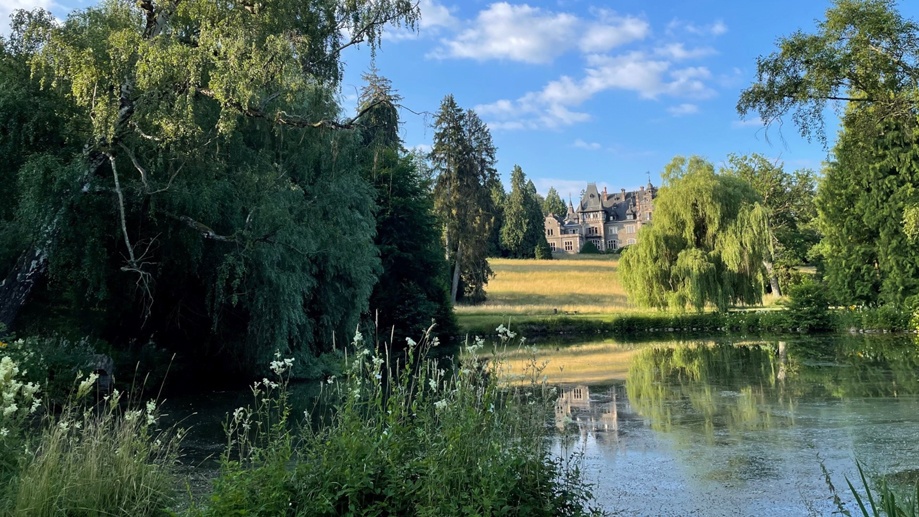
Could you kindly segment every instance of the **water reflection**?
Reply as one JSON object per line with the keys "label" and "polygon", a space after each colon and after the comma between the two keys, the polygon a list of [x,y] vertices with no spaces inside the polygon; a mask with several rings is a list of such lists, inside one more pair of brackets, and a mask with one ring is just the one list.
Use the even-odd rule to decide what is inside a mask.
{"label": "water reflection", "polygon": [[[585,470],[598,485],[598,497],[609,510],[629,515],[826,515],[839,512],[827,482],[839,487],[842,505],[852,505],[844,477],[855,478],[854,458],[864,461],[872,473],[894,476],[919,470],[919,349],[911,340],[877,336],[826,339],[767,340],[740,343],[711,341],[655,343],[639,347],[610,343],[586,345],[592,366],[585,382],[574,382],[570,375],[561,384],[555,411],[555,426],[576,432],[585,458]],[[567,370],[565,361],[572,358],[583,368],[585,354],[574,349],[543,350],[550,362],[546,372]],[[614,377],[598,384],[591,379],[604,377],[603,364],[617,371]],[[605,360],[597,350],[610,348],[611,357]],[[622,367],[627,350],[627,370]]]}

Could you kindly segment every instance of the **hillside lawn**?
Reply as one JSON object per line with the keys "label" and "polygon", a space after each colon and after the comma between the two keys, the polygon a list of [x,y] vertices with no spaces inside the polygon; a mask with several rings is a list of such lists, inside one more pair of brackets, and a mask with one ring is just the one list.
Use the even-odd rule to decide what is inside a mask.
{"label": "hillside lawn", "polygon": [[[489,263],[495,275],[486,285],[487,301],[477,305],[458,304],[455,309],[460,327],[464,332],[476,334],[491,333],[500,324],[508,325],[513,329],[516,324],[557,319],[604,322],[608,322],[622,315],[658,314],[662,311],[638,307],[630,304],[618,276],[619,256],[602,254],[594,255],[577,255],[555,254],[553,260],[534,260],[491,258]],[[768,297],[765,301],[770,308],[775,308],[775,299]],[[748,310],[754,307],[746,307],[741,310]]]}
{"label": "hillside lawn", "polygon": [[607,321],[616,315],[628,312],[646,312],[646,309],[635,308],[630,305],[618,277],[619,255],[557,255],[554,260],[489,259],[489,263],[495,274],[486,287],[487,301],[477,305],[457,305],[456,311],[460,326],[465,330],[493,328],[498,325],[557,316]]}

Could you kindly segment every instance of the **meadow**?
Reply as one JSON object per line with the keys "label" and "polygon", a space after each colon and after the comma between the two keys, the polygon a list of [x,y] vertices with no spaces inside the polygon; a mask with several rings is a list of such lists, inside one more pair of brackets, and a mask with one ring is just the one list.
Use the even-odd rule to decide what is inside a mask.
{"label": "meadow", "polygon": [[487,285],[487,300],[482,304],[456,306],[456,312],[460,324],[464,329],[494,327],[502,322],[511,323],[553,316],[564,316],[606,320],[616,314],[645,311],[631,306],[618,277],[618,255],[597,255],[557,256],[555,261],[489,258],[489,263],[495,275]]}

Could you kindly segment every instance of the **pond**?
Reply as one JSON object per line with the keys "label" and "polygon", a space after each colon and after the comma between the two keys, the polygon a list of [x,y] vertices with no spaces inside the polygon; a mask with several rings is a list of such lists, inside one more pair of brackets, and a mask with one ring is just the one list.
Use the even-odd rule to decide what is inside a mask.
{"label": "pond", "polygon": [[[558,454],[581,455],[581,466],[601,506],[614,515],[642,515],[775,516],[840,514],[842,509],[856,510],[846,479],[860,488],[856,459],[868,473],[903,485],[914,482],[919,468],[919,348],[910,337],[868,336],[846,337],[743,341],[690,341],[631,344],[608,341],[565,346],[541,345],[536,348],[539,359],[547,361],[544,374],[561,389],[555,412],[555,426],[571,431],[572,439],[556,441],[555,449]],[[519,367],[524,358],[511,359],[510,367]]]}

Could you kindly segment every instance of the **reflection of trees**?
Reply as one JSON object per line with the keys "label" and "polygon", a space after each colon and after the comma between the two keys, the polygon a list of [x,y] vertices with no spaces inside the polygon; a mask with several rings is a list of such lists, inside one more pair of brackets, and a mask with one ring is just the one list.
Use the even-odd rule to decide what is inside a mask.
{"label": "reflection of trees", "polygon": [[711,438],[716,429],[743,431],[770,428],[789,417],[780,417],[765,409],[777,399],[779,366],[774,348],[768,345],[738,346],[726,344],[699,344],[664,348],[648,348],[635,356],[629,371],[627,390],[632,407],[650,421],[652,428],[669,431],[675,426],[700,430]]}
{"label": "reflection of trees", "polygon": [[837,336],[830,338],[810,339],[739,346],[728,344],[702,343],[645,349],[636,355],[630,367],[626,388],[632,407],[650,421],[652,428],[668,431],[676,427],[701,431],[711,439],[715,430],[744,431],[769,428],[790,422],[797,402],[803,399],[891,397],[919,394],[919,346],[907,337],[857,336]]}
{"label": "reflection of trees", "polygon": [[794,362],[800,365],[795,380],[801,390],[806,390],[808,395],[836,398],[847,398],[894,397],[906,395],[919,395],[919,345],[907,336],[874,336],[843,336],[830,339],[797,341],[789,349]]}

